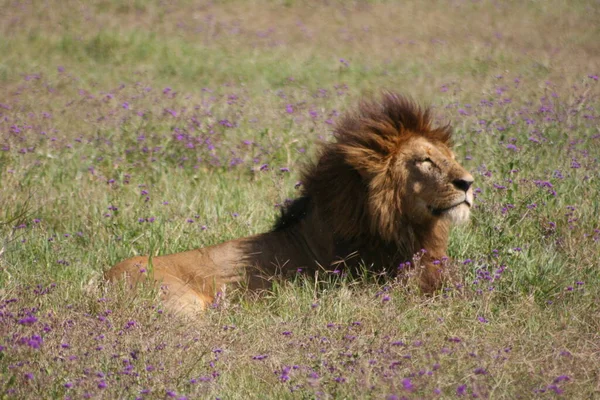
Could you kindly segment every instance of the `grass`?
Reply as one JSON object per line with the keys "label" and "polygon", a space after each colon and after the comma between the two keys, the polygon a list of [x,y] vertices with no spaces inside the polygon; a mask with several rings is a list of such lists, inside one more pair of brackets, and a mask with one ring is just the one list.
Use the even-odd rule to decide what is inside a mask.
{"label": "grass", "polygon": [[[26,3],[0,1],[0,53],[0,335],[0,398],[467,398],[597,398],[600,356],[599,201],[599,76],[598,8],[584,1],[511,2],[385,1],[356,2],[232,1],[202,4],[182,0],[170,3],[115,0],[111,1]],[[324,276],[281,283],[267,296],[231,293],[199,320],[190,322],[164,312],[151,287],[132,293],[105,285],[101,273],[119,260],[135,254],[168,254],[268,230],[282,202],[295,196],[299,169],[328,138],[337,116],[364,96],[384,88],[398,90],[432,106],[440,122],[454,125],[457,158],[474,174],[477,197],[471,224],[454,229],[449,247],[456,283],[430,299],[419,296],[412,282],[403,284],[366,275],[355,279]]]}

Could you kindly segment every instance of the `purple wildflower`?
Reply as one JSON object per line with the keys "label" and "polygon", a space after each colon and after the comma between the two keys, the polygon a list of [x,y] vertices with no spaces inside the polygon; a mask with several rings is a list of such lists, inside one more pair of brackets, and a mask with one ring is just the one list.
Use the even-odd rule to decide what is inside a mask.
{"label": "purple wildflower", "polygon": [[22,325],[31,325],[38,321],[38,320],[35,316],[31,315],[29,316],[28,316],[19,320],[18,323]]}
{"label": "purple wildflower", "polygon": [[414,386],[410,378],[406,378],[402,380],[402,383],[404,390],[410,391],[414,390]]}
{"label": "purple wildflower", "polygon": [[570,381],[570,377],[566,375],[561,375],[554,379],[553,383],[559,383],[565,381]]}

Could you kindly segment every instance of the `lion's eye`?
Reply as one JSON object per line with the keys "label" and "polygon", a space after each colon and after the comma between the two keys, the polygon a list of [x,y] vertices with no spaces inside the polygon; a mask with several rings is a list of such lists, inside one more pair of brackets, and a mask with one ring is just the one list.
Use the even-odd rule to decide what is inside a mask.
{"label": "lion's eye", "polygon": [[427,157],[422,157],[424,158],[417,159],[415,162],[415,166],[420,170],[425,173],[429,173],[428,174],[432,172],[438,168],[434,161],[431,158]]}

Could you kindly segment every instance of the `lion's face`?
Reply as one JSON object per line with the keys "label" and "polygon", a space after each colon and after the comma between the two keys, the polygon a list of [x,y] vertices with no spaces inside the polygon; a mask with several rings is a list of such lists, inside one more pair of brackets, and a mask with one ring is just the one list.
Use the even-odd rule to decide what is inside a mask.
{"label": "lion's face", "polygon": [[453,152],[447,147],[439,142],[435,144],[421,137],[414,137],[404,149],[399,157],[397,166],[405,172],[405,195],[403,203],[404,215],[417,221],[425,221],[440,218],[447,219],[454,223],[461,223],[468,220],[473,200],[473,192],[471,185],[474,179],[455,159]]}

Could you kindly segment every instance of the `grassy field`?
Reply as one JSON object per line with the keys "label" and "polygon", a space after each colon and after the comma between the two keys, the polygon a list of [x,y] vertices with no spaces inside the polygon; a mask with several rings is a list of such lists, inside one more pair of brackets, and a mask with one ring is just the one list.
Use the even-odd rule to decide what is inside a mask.
{"label": "grassy field", "polygon": [[[355,398],[397,399],[462,398],[518,399],[562,397],[574,399],[600,398],[600,16],[598,1],[470,1],[462,0],[354,1],[173,1],[109,0],[48,2],[0,0],[0,398],[140,399]],[[281,283],[268,296],[236,295],[217,304],[196,322],[165,313],[153,290],[141,290],[134,295],[103,283],[102,272],[118,261],[136,254],[167,254],[269,230],[284,201],[297,195],[298,170],[330,136],[335,119],[365,96],[383,89],[393,89],[432,106],[439,122],[454,125],[457,159],[475,175],[476,200],[471,223],[453,230],[449,251],[457,283],[430,299],[419,296],[415,286],[367,276],[357,279],[325,277]]]}

